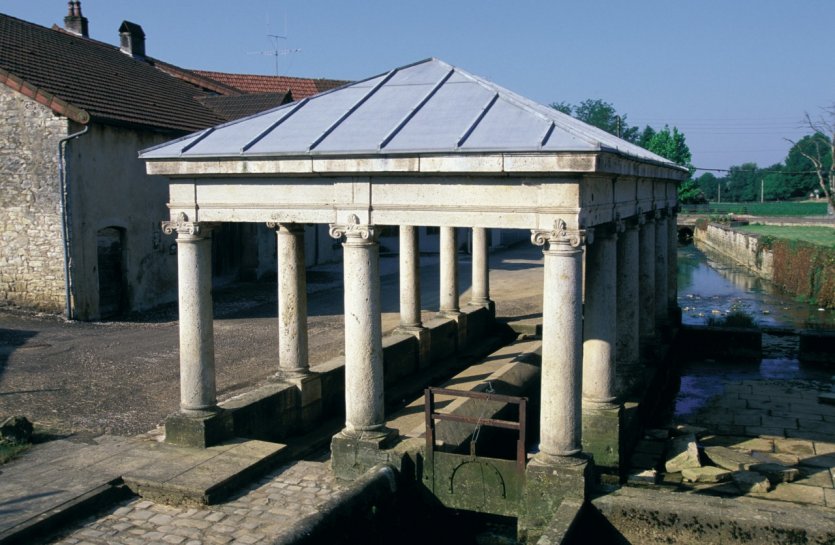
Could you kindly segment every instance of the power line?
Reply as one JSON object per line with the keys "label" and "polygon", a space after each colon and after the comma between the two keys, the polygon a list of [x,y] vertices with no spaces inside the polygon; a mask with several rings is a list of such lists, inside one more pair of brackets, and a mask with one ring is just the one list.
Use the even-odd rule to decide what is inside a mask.
{"label": "power line", "polygon": [[[770,168],[747,169],[735,169],[734,172],[753,173],[774,172],[782,174],[794,175],[817,174],[817,171],[788,171]],[[692,167],[696,171],[723,172],[729,173],[733,169],[722,169],[712,168]]]}

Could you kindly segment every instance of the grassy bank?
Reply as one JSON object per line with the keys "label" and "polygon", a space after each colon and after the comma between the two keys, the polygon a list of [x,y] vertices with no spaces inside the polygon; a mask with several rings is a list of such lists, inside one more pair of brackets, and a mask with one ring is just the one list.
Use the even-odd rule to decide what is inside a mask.
{"label": "grassy bank", "polygon": [[816,226],[777,226],[753,224],[754,225],[742,226],[736,229],[742,232],[747,232],[759,235],[774,240],[778,239],[783,240],[805,242],[829,248],[835,248],[835,228]]}
{"label": "grassy bank", "polygon": [[735,227],[739,231],[758,235],[764,247],[770,249],[773,254],[773,282],[784,290],[800,299],[824,307],[835,308],[835,228],[814,226],[802,227],[793,227],[754,225]]}
{"label": "grassy bank", "polygon": [[718,214],[731,214],[765,216],[817,216],[826,215],[827,211],[826,201],[789,201],[787,202],[767,202],[761,203],[757,202],[739,203],[711,203],[704,205],[682,205],[683,213]]}

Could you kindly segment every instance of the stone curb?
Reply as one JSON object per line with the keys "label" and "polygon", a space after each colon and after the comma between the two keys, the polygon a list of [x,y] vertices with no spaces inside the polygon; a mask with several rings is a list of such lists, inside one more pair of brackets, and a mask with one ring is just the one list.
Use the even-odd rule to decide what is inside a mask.
{"label": "stone curb", "polygon": [[122,482],[120,477],[110,482],[87,491],[57,506],[36,515],[19,524],[0,533],[0,545],[8,545],[29,544],[68,523],[94,514],[100,510],[134,495]]}

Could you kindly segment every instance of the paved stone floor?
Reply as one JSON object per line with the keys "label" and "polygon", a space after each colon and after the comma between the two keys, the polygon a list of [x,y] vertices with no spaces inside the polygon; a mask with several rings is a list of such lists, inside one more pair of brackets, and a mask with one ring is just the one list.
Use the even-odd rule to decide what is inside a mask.
{"label": "paved stone floor", "polygon": [[326,460],[293,462],[270,473],[227,502],[199,508],[173,507],[137,498],[122,503],[111,510],[80,522],[77,526],[54,538],[50,543],[57,545],[253,545],[272,542],[294,521],[316,512],[317,507],[329,499],[340,487],[333,477]]}
{"label": "paved stone floor", "polygon": [[[702,407],[686,415],[675,415],[671,426],[666,429],[652,430],[640,441],[632,458],[631,484],[641,486],[663,486],[684,492],[730,496],[745,496],[835,508],[835,406],[819,402],[818,395],[832,391],[833,383],[824,372],[813,369],[810,374],[819,378],[787,379],[728,379],[714,373],[715,392]],[[694,432],[701,468],[711,468],[711,474],[722,475],[719,482],[689,482],[683,471],[665,471],[665,462],[670,456],[671,439],[665,436],[666,431],[674,437],[680,424],[688,424],[681,431]]]}

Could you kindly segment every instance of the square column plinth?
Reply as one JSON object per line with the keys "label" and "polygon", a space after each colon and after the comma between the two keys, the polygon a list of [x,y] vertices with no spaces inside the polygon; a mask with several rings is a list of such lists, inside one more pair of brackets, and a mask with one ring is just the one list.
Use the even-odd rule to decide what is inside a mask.
{"label": "square column plinth", "polygon": [[562,464],[543,463],[535,459],[528,464],[526,471],[526,482],[521,511],[518,521],[518,539],[524,543],[537,543],[539,539],[563,501],[570,500],[582,503],[588,495],[588,491],[593,479],[593,465],[588,459],[573,458]]}
{"label": "square column plinth", "polygon": [[223,442],[234,436],[234,427],[231,413],[219,409],[213,412],[186,414],[179,412],[168,416],[165,421],[165,442],[179,446],[198,448],[206,448]]}

